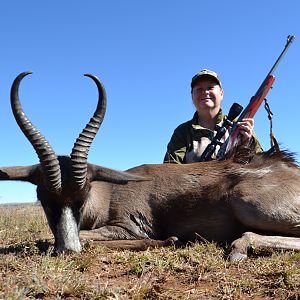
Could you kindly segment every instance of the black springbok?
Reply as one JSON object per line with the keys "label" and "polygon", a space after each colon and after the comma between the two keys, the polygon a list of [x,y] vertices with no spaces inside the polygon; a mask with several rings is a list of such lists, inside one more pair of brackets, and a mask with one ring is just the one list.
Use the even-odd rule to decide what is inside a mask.
{"label": "black springbok", "polygon": [[123,172],[87,163],[88,151],[104,117],[106,106],[106,96],[104,88],[98,78],[92,75],[86,75],[94,80],[99,90],[99,99],[97,108],[93,116],[76,141],[70,156],[57,156],[49,144],[27,117],[23,111],[19,101],[18,92],[21,81],[29,72],[18,75],[14,82],[11,91],[11,104],[14,115],[19,126],[37,153],[40,163],[35,165],[22,167],[0,167],[0,180],[18,180],[30,182],[37,186],[37,196],[43,207],[55,239],[56,251],[81,251],[80,238],[98,240],[109,247],[135,249],[144,249],[148,247],[169,245],[175,242],[186,243],[190,241],[203,240],[231,244],[230,260],[239,260],[247,258],[247,251],[251,246],[300,250],[300,170],[289,154],[283,153],[266,153],[254,156],[250,164],[241,164],[231,159],[182,165],[170,164],[142,165]]}

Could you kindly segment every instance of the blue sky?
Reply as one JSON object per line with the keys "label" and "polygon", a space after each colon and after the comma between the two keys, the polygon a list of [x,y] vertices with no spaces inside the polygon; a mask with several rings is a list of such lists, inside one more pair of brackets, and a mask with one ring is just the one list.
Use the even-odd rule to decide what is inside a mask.
{"label": "blue sky", "polygon": [[[238,102],[245,107],[271,68],[284,46],[288,35],[292,34],[297,37],[277,69],[275,85],[267,97],[273,113],[273,130],[282,147],[300,153],[300,143],[298,139],[298,121],[300,106],[299,76],[300,64],[300,0],[277,1],[265,0],[238,1],[164,0],[141,0],[31,1],[1,1],[0,8],[1,47],[0,92],[0,110],[1,166],[29,165],[38,163],[38,159],[32,147],[20,131],[12,115],[9,99],[11,85],[15,77],[23,71],[33,71],[22,82],[20,88],[20,98],[26,114],[51,144],[57,154],[69,154],[76,138],[92,115],[96,106],[97,90],[93,82],[82,74],[89,73],[97,75],[105,85],[108,98],[108,106],[104,122],[90,149],[89,162],[120,170],[124,170],[141,164],[161,163],[169,140],[176,126],[192,117],[194,110],[190,95],[190,81],[193,75],[203,68],[209,68],[219,72],[225,92],[222,108],[226,113],[233,102]],[[36,201],[35,187],[27,182],[0,182],[0,203]],[[269,146],[269,122],[262,106],[255,117],[255,130],[266,150]]]}

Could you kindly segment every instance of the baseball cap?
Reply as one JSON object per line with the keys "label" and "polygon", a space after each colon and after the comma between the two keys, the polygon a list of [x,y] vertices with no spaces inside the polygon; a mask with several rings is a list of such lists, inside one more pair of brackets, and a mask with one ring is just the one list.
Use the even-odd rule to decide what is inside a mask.
{"label": "baseball cap", "polygon": [[192,78],[191,85],[192,90],[193,88],[196,83],[201,77],[208,76],[212,77],[217,81],[221,88],[222,88],[222,85],[219,77],[217,73],[211,70],[207,69],[203,69]]}

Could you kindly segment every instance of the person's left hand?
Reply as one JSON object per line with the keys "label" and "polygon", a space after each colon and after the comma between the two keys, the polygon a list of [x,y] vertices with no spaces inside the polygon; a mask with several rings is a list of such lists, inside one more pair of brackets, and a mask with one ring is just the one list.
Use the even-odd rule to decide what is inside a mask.
{"label": "person's left hand", "polygon": [[254,124],[254,119],[252,118],[246,118],[239,122],[238,124],[239,130],[240,128],[241,140],[242,144],[248,144],[251,139],[253,134]]}

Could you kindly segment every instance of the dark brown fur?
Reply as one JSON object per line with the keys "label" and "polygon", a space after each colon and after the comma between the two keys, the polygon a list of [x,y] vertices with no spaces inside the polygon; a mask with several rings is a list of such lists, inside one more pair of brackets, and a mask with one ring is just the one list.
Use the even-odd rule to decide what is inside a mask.
{"label": "dark brown fur", "polygon": [[[190,241],[203,240],[227,243],[233,243],[231,259],[243,259],[251,244],[244,246],[245,250],[234,251],[238,242],[233,242],[247,232],[251,231],[262,234],[299,237],[300,233],[300,188],[299,184],[300,174],[298,167],[289,153],[266,153],[254,156],[250,164],[235,163],[231,160],[215,161],[182,165],[171,164],[153,165],[144,165],[130,169],[126,173],[111,170],[93,165],[88,165],[88,181],[81,191],[73,191],[68,178],[68,157],[60,157],[63,182],[62,194],[58,196],[49,192],[39,181],[31,180],[38,185],[38,196],[45,210],[50,225],[56,239],[56,244],[59,250],[68,250],[68,236],[61,233],[61,224],[68,221],[63,220],[62,208],[69,207],[79,228],[83,239],[91,239],[105,241],[120,240],[120,243],[108,243],[108,246],[143,249],[148,246],[169,244],[177,239],[182,244]],[[96,173],[101,174],[101,169],[124,178],[123,182],[115,183],[108,179],[104,181],[93,181]],[[31,178],[42,178],[40,167],[36,164]],[[6,174],[5,179],[10,176],[2,167],[2,174]],[[127,174],[132,174],[132,180],[126,179]],[[131,240],[131,246],[126,242],[121,240]]]}
{"label": "dark brown fur", "polygon": [[[37,185],[37,195],[43,207],[55,239],[56,251],[81,251],[80,238],[98,240],[109,247],[143,250],[148,247],[169,245],[175,242],[182,244],[202,240],[231,244],[230,260],[246,259],[248,249],[252,246],[291,249],[300,249],[300,171],[291,154],[272,150],[262,154],[254,155],[244,148],[243,156],[238,151],[232,159],[204,162],[182,165],[170,164],[144,165],[122,172],[87,163],[87,151],[103,119],[106,105],[105,89],[95,76],[89,75],[97,84],[99,91],[98,105],[93,118],[87,125],[73,147],[71,156],[56,156],[52,149],[28,119],[22,110],[18,97],[18,89],[20,81],[29,72],[18,75],[12,87],[11,98],[12,108],[18,124],[33,146],[39,156],[40,164],[26,167],[14,167],[0,168],[0,180],[20,180],[30,182]],[[33,134],[38,137],[32,139]]]}

